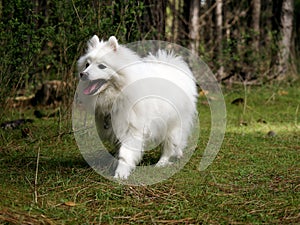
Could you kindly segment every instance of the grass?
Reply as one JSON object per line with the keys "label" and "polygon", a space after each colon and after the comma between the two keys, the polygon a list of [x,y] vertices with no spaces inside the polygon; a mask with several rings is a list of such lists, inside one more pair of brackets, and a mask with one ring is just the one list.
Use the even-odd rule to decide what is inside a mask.
{"label": "grass", "polygon": [[[62,110],[60,117],[38,119],[33,116],[33,109],[12,110],[2,113],[1,122],[24,117],[34,119],[34,122],[23,125],[20,129],[10,130],[0,130],[0,221],[4,224],[147,224],[300,224],[300,89],[295,85],[280,87],[238,87],[224,91],[227,108],[227,130],[221,150],[212,165],[201,174],[198,169],[202,153],[207,143],[210,130],[210,113],[205,97],[200,97],[199,102],[201,133],[197,148],[191,159],[182,170],[166,181],[150,186],[124,186],[103,178],[91,169],[83,159],[77,147],[71,128],[70,112]],[[244,103],[236,105],[230,103],[237,98],[244,98]]]}

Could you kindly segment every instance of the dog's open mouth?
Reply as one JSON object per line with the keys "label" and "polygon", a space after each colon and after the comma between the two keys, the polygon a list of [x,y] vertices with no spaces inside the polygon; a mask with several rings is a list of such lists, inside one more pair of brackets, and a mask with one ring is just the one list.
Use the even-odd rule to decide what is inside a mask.
{"label": "dog's open mouth", "polygon": [[108,80],[102,79],[99,79],[90,81],[89,82],[88,86],[84,89],[83,93],[87,95],[92,95],[96,93],[106,82]]}

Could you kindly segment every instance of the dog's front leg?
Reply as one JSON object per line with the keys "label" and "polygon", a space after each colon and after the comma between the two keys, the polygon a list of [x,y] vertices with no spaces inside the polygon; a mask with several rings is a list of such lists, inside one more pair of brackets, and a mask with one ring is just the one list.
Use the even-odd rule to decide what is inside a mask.
{"label": "dog's front leg", "polygon": [[142,146],[140,143],[127,143],[122,143],[121,147],[119,151],[118,161],[118,165],[115,172],[114,178],[125,179],[127,179],[130,174],[135,168],[136,166],[140,161],[141,160],[143,151]]}

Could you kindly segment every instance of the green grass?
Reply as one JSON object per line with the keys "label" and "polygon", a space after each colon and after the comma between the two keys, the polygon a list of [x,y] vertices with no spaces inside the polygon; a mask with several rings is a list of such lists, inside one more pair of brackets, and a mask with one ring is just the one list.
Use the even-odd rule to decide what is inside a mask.
{"label": "green grass", "polygon": [[[207,143],[210,130],[210,112],[205,97],[200,97],[199,102],[201,133],[197,148],[191,159],[182,170],[166,181],[150,186],[124,186],[105,179],[92,170],[83,159],[78,149],[71,130],[70,112],[61,111],[61,116],[47,119],[34,118],[32,109],[3,112],[0,122],[25,117],[34,119],[34,123],[21,126],[29,130],[30,136],[22,137],[21,128],[14,130],[0,130],[0,221],[5,224],[165,224],[300,224],[300,89],[295,85],[282,87],[238,87],[224,91],[227,108],[227,130],[221,150],[212,165],[201,174],[198,169],[202,153]],[[234,105],[230,102],[239,97],[246,99],[244,104]],[[36,172],[38,151],[40,154],[37,174]],[[268,135],[268,131],[273,131],[276,136]]]}

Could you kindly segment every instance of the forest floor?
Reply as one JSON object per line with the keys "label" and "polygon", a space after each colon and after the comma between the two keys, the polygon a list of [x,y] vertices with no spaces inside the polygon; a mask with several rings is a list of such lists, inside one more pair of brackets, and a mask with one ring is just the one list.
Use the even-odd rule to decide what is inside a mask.
{"label": "forest floor", "polygon": [[[161,224],[300,224],[300,92],[299,83],[294,85],[254,87],[236,87],[224,90],[227,112],[227,128],[223,144],[214,162],[203,173],[198,170],[200,160],[208,140],[210,129],[210,110],[204,95],[199,97],[199,105],[201,129],[198,145],[192,157],[183,169],[167,180],[150,186],[132,186],[122,185],[104,178],[90,168],[83,158],[78,149],[72,130],[71,111],[64,106],[52,117],[35,118],[33,109],[16,109],[1,113],[0,123],[16,119],[25,118],[34,120],[14,129],[0,129],[0,223],[11,224]],[[52,109],[43,109],[45,114],[51,114]]]}

